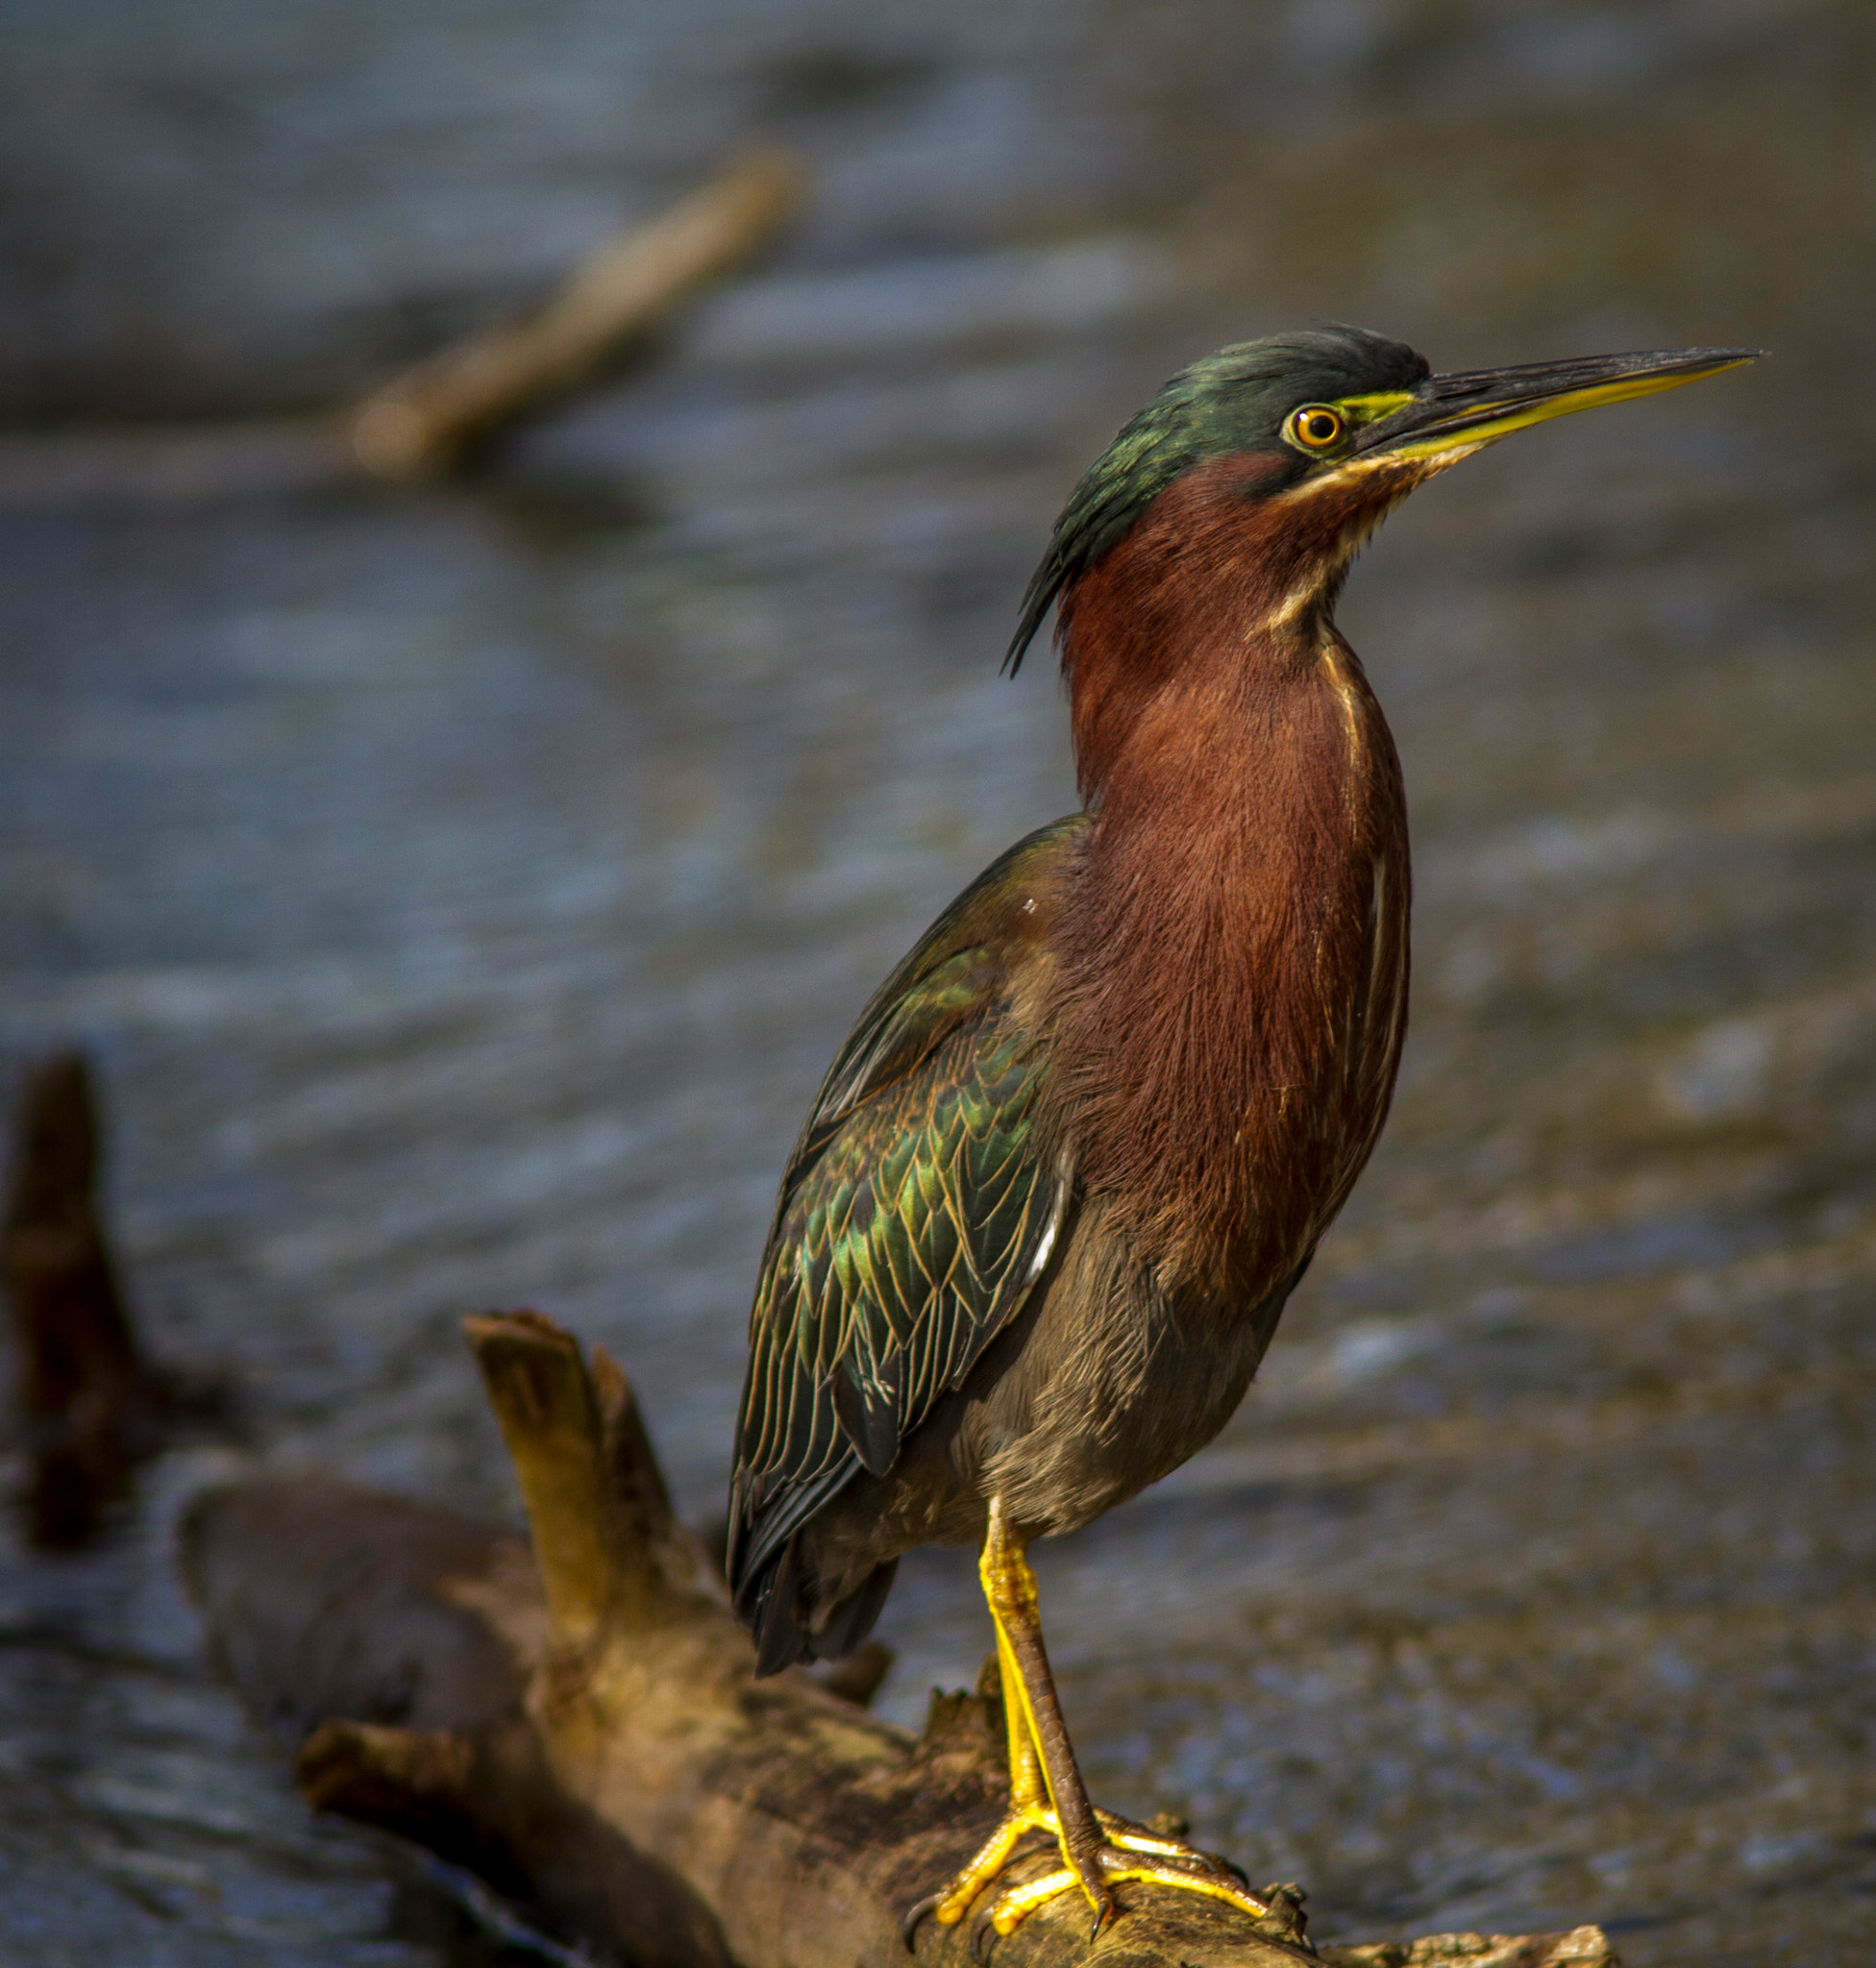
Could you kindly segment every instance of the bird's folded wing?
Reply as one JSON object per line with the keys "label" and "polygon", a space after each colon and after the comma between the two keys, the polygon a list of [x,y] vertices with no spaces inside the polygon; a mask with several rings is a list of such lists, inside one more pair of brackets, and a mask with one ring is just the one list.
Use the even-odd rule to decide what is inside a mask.
{"label": "bird's folded wing", "polygon": [[828,1075],[785,1175],[752,1316],[750,1371],[739,1424],[731,1520],[731,1578],[755,1586],[793,1531],[863,1467],[881,1473],[943,1393],[958,1385],[988,1342],[1014,1315],[1047,1264],[1068,1207],[1071,1175],[1039,1148],[1035,1124],[1047,1061],[1012,1003],[1019,973],[1036,950],[1021,910],[1035,877],[1074,844],[1079,820],[1045,829],[1010,852],[952,905],[871,1003]]}

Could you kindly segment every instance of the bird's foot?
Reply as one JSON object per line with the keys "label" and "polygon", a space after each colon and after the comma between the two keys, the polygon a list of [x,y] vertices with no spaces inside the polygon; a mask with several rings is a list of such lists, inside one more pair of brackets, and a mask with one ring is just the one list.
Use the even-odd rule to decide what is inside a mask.
{"label": "bird's foot", "polygon": [[1256,1919],[1269,1912],[1268,1904],[1248,1890],[1240,1873],[1221,1857],[1201,1852],[1160,1830],[1097,1808],[1101,1839],[1088,1854],[1076,1853],[1063,1836],[1056,1813],[1047,1807],[1028,1805],[1014,1808],[967,1865],[944,1888],[918,1903],[907,1915],[903,1931],[910,1948],[919,1923],[928,1913],[941,1927],[960,1923],[1013,1858],[1020,1844],[1033,1833],[1045,1833],[1055,1842],[1064,1863],[1040,1878],[1004,1887],[989,1909],[988,1927],[1000,1936],[1007,1936],[1037,1907],[1079,1886],[1094,1909],[1096,1934],[1119,1914],[1111,1886],[1125,1881],[1141,1881],[1202,1894],[1237,1906]]}
{"label": "bird's foot", "polygon": [[945,1886],[918,1902],[908,1912],[902,1927],[908,1951],[913,1945],[917,1927],[929,1914],[940,1926],[952,1926],[961,1921],[993,1880],[1003,1870],[1020,1843],[1033,1833],[1044,1833],[1060,1841],[1059,1823],[1053,1810],[1043,1806],[1015,1805],[963,1869]]}
{"label": "bird's foot", "polygon": [[1084,1864],[1063,1845],[1064,1864],[1037,1879],[1003,1889],[990,1908],[989,1924],[999,1935],[1009,1935],[1033,1910],[1079,1886],[1094,1908],[1096,1935],[1119,1913],[1111,1888],[1129,1880],[1197,1893],[1236,1906],[1253,1919],[1262,1919],[1271,1911],[1267,1901],[1250,1891],[1236,1869],[1222,1858],[1104,1811],[1097,1811],[1104,1838],[1090,1856],[1093,1864]]}

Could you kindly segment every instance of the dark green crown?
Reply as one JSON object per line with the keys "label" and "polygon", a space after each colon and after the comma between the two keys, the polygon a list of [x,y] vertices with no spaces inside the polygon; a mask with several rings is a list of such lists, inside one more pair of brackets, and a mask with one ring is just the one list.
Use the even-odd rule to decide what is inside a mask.
{"label": "dark green crown", "polygon": [[1206,458],[1236,452],[1269,453],[1279,460],[1258,490],[1270,494],[1294,483],[1311,469],[1311,460],[1285,446],[1280,432],[1287,414],[1299,406],[1389,391],[1411,390],[1432,373],[1426,359],[1403,344],[1356,328],[1338,325],[1226,346],[1194,363],[1168,381],[1152,401],[1129,421],[1077,484],[1054,528],[1049,548],[1030,582],[1003,668],[1014,673],[1056,594],[1123,535],[1158,496],[1185,471]]}

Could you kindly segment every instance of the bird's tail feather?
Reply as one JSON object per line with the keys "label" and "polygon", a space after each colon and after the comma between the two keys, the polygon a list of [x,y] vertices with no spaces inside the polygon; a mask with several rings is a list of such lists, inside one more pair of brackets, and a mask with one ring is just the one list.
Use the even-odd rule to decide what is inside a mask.
{"label": "bird's tail feather", "polygon": [[833,1606],[817,1629],[811,1611],[803,1603],[797,1555],[799,1539],[791,1538],[777,1561],[765,1586],[755,1616],[758,1678],[778,1672],[788,1666],[820,1659],[836,1660],[851,1654],[868,1637],[882,1609],[896,1574],[897,1559],[876,1567],[859,1588]]}

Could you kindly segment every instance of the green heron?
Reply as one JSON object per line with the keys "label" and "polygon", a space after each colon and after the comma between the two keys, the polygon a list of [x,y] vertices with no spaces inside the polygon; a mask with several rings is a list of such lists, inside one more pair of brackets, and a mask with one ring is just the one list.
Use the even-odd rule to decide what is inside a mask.
{"label": "green heron", "polygon": [[729,1576],[763,1673],[856,1647],[876,1621],[901,1553],[927,1542],[977,1543],[1004,1694],[1011,1792],[1006,1818],[963,1872],[912,1913],[960,1921],[1032,1831],[1056,1840],[1061,1866],[1000,1893],[989,1912],[999,1933],[1077,1884],[1105,1924],[1117,1881],[1145,1880],[1266,1910],[1222,1861],[1093,1807],[1079,1774],[1046,1657],[1027,1544],[1082,1526],[1179,1465],[1217,1434],[1242,1399],[1289,1298],[1375,1144],[1396,1078],[1408,996],[1409,846],[1401,774],[1387,723],[1332,610],[1354,554],[1391,506],[1427,479],[1511,430],[1708,377],[1761,352],[1705,347],[1441,375],[1408,346],[1349,327],[1231,345],[1187,368],[1125,427],[1074,490],[1025,598],[1005,666],[1014,669],[1053,603],[1084,809],[1028,835],[946,909],[871,1000],[823,1083],[784,1173],[754,1302],[731,1496]]}

